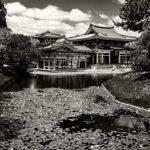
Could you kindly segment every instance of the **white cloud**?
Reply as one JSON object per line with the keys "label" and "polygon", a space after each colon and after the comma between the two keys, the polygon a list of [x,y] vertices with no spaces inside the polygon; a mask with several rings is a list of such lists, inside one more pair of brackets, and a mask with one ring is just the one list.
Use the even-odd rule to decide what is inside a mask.
{"label": "white cloud", "polygon": [[104,14],[99,14],[100,18],[104,19],[108,19],[109,18],[108,15]]}
{"label": "white cloud", "polygon": [[[13,2],[15,3],[9,3],[6,5],[7,13],[7,21],[8,27],[12,29],[15,33],[19,33],[26,34],[30,35],[39,33],[44,32],[47,30],[54,32],[58,33],[57,32],[70,34],[74,35],[75,33],[80,34],[78,33],[82,31],[80,30],[85,30],[84,25],[85,25],[92,19],[92,15],[89,13],[85,13],[78,9],[73,9],[70,11],[65,11],[56,6],[54,6],[50,5],[42,9],[36,8],[28,8],[22,5],[22,4],[18,2]],[[65,21],[70,21],[74,22],[75,26],[70,25]]]}
{"label": "white cloud", "polygon": [[114,24],[112,20],[107,20],[107,25],[112,26],[114,26]]}
{"label": "white cloud", "polygon": [[18,2],[13,2],[15,3],[9,3],[5,6],[7,10],[8,15],[19,15],[24,13],[27,9],[26,7],[22,5]]}
{"label": "white cloud", "polygon": [[112,16],[112,18],[115,22],[119,22],[119,23],[123,20],[118,16]]}
{"label": "white cloud", "polygon": [[83,21],[87,21],[91,20],[92,17],[91,14],[82,12],[82,11],[76,8],[77,9],[72,9],[70,12],[68,11],[61,10],[60,8],[56,6],[50,5],[42,9],[36,8],[28,8],[24,6],[20,3],[19,2],[15,2],[13,3],[9,3],[6,5],[7,13],[8,11],[8,16],[18,15],[19,16],[25,16],[31,18],[47,20],[56,20],[63,21],[67,20],[77,22]]}
{"label": "white cloud", "polygon": [[80,22],[82,23],[77,23],[73,28],[73,29],[67,31],[66,34],[67,37],[71,36],[80,35],[84,34],[87,30],[89,27],[90,23],[89,22],[85,23],[84,23]]}
{"label": "white cloud", "polygon": [[58,21],[52,20],[54,21],[46,20],[38,20],[31,18],[30,18],[23,16],[24,17],[20,16],[10,16],[12,17],[7,16],[7,18],[8,26],[16,33],[29,34],[27,35],[35,34],[39,33],[44,32],[47,30],[53,31],[55,32],[59,32],[63,33],[68,31],[69,30],[73,29],[73,27],[66,23],[65,23]]}
{"label": "white cloud", "polygon": [[125,0],[117,0],[117,2],[121,4],[125,4]]}
{"label": "white cloud", "polygon": [[[70,11],[65,11],[60,9],[59,7],[50,5],[43,9],[33,8],[28,8],[24,6],[20,3],[19,2],[16,2],[12,3],[8,3],[6,6],[8,14],[6,20],[7,18],[7,21],[8,27],[12,29],[15,33],[19,33],[31,35],[44,32],[47,30],[58,33],[64,33],[68,36],[72,36],[85,33],[88,28],[90,23],[92,19],[91,11],[90,10],[87,14],[78,9],[73,9]],[[113,21],[111,20],[119,21],[121,21],[120,20],[119,16],[115,16],[109,17],[107,19],[107,14],[105,17],[105,14],[101,14],[101,18],[102,17],[108,20],[106,25],[100,23],[96,25],[106,26],[107,25],[111,26],[113,25]],[[121,34],[123,34],[135,36],[139,35],[139,34],[135,32],[129,31],[128,32],[119,27],[115,27],[116,30]],[[68,21],[66,20],[74,22],[74,25],[71,25],[65,22]]]}

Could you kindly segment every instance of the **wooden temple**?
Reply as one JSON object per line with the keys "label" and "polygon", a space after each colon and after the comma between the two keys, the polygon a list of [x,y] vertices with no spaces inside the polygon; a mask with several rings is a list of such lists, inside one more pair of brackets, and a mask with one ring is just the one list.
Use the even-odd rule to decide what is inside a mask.
{"label": "wooden temple", "polygon": [[34,38],[38,40],[39,40],[40,44],[41,48],[42,47],[53,44],[55,42],[59,39],[63,38],[66,36],[64,35],[58,34],[50,32],[51,31],[46,31],[46,32],[39,34],[36,35],[32,38]]}
{"label": "wooden temple", "polygon": [[114,27],[108,27],[98,26],[91,24],[87,31],[84,35],[77,36],[69,38],[62,37],[61,35],[57,35],[57,39],[52,37],[56,34],[51,34],[51,32],[46,33],[41,36],[36,36],[37,39],[40,39],[40,42],[45,43],[40,45],[46,45],[40,48],[42,54],[41,58],[37,67],[37,69],[47,70],[64,69],[73,69],[86,68],[91,66],[92,65],[104,65],[121,64],[130,64],[131,62],[131,58],[130,60],[132,50],[125,47],[127,43],[135,41],[137,39],[134,37],[127,36],[119,34],[115,31]]}

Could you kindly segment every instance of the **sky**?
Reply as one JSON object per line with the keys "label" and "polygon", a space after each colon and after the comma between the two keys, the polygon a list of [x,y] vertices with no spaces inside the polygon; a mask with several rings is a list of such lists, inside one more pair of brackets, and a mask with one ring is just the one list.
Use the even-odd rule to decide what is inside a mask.
{"label": "sky", "polygon": [[[125,0],[3,0],[4,3],[7,10],[7,18],[6,16],[8,27],[11,28],[15,33],[19,33],[29,35],[33,35],[41,33],[46,31],[50,31],[55,33],[66,34],[66,36],[73,36],[83,34],[85,33],[91,23],[98,25],[105,26],[114,26],[113,21],[120,21],[119,15],[119,11],[125,2]],[[139,34],[135,32],[129,31],[125,31],[120,27],[114,27],[119,33],[134,36],[138,36]]]}

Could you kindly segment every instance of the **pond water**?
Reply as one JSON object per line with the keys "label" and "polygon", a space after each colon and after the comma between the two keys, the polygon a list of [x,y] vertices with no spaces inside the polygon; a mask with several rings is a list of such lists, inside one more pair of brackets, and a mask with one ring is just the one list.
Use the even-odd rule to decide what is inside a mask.
{"label": "pond water", "polygon": [[35,89],[40,89],[53,87],[57,88],[72,89],[79,89],[86,88],[90,86],[99,86],[105,81],[111,78],[112,78],[113,75],[109,75],[91,74],[88,74],[84,75],[55,75],[49,76],[39,75],[33,78],[17,79],[13,79],[7,82],[1,87],[0,88],[3,91],[20,91],[26,88]]}
{"label": "pond water", "polygon": [[82,115],[74,117],[70,117],[66,119],[59,123],[59,126],[65,130],[72,133],[74,132],[91,130],[93,131],[97,129],[99,129],[106,133],[109,132],[113,131],[122,132],[135,133],[135,134],[141,131],[145,131],[149,133],[150,129],[150,125],[147,123],[143,121],[138,117],[133,116],[129,115],[120,115],[116,117],[114,116],[102,116],[95,114],[82,114]]}

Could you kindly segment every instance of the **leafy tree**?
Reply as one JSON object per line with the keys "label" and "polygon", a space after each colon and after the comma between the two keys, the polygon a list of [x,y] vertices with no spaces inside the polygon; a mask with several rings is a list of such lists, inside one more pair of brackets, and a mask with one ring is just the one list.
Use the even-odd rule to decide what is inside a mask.
{"label": "leafy tree", "polygon": [[7,48],[7,53],[6,62],[11,66],[14,71],[20,75],[25,75],[29,66],[30,65],[32,61],[36,61],[37,60],[39,55],[38,51],[36,47],[33,43],[30,37],[22,35],[17,34],[13,34],[15,35],[12,35],[10,40],[8,41]]}
{"label": "leafy tree", "polygon": [[7,11],[6,10],[2,1],[0,0],[0,28],[4,28],[7,27],[6,18]]}
{"label": "leafy tree", "polygon": [[149,17],[146,21],[145,19],[144,26],[144,30],[140,38],[139,37],[139,41],[137,43],[137,48],[134,53],[134,57],[135,61],[134,62],[135,64],[133,66],[134,69],[139,70],[143,70],[150,71],[150,27],[149,29],[150,25],[150,22]]}
{"label": "leafy tree", "polygon": [[126,0],[125,4],[123,6],[120,10],[120,14],[119,15],[122,20],[121,22],[115,22],[114,21],[115,25],[123,27],[123,29],[127,30],[129,29],[135,31],[139,31],[139,32],[143,31],[143,26],[145,13],[146,14],[149,16],[150,16],[150,0]]}

